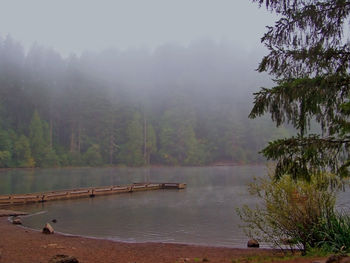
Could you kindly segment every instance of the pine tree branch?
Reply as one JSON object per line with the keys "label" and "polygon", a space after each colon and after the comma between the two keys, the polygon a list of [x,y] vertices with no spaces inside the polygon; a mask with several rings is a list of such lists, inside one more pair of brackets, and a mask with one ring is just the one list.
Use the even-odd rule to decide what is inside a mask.
{"label": "pine tree branch", "polygon": [[276,170],[275,172],[277,179],[284,174],[289,174],[296,178],[301,177],[307,178],[313,173],[317,173],[328,169],[343,176],[349,176],[348,171],[343,167],[347,167],[349,158],[348,153],[350,146],[350,136],[340,138],[329,136],[331,137],[322,137],[314,134],[307,137],[293,137],[270,142],[268,146],[261,151],[268,160],[277,160]]}

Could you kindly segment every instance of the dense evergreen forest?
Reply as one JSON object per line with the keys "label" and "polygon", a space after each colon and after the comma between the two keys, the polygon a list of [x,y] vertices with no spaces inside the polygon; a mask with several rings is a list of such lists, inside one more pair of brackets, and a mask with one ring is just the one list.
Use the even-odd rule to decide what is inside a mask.
{"label": "dense evergreen forest", "polygon": [[26,53],[20,43],[8,36],[0,39],[0,167],[40,167],[120,165],[134,166],[151,165],[206,165],[221,162],[243,163],[263,161],[258,152],[269,140],[289,134],[285,128],[276,129],[268,119],[249,120],[247,117],[252,106],[252,94],[260,86],[269,81],[266,77],[253,71],[260,54],[250,53],[224,42],[198,41],[186,47],[168,44],[151,51],[146,49],[138,48],[121,51],[111,49],[97,53],[84,53],[80,56],[74,55],[64,58],[52,49],[41,47],[35,44]]}

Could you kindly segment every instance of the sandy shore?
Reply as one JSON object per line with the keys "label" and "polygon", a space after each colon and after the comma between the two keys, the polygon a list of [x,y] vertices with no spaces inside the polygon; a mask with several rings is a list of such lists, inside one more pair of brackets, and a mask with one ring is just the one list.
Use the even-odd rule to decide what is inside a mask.
{"label": "sandy shore", "polygon": [[[268,249],[237,249],[199,246],[176,244],[150,243],[125,243],[71,236],[66,236],[58,234],[48,235],[11,224],[6,217],[0,217],[0,263],[6,263],[15,262],[32,263],[47,262],[55,255],[60,254],[64,254],[76,257],[80,262],[87,263],[93,262],[116,263],[158,263],[167,262],[171,263],[180,262],[200,262],[210,260],[207,262],[224,262],[231,263],[233,259],[276,254],[276,252]],[[314,259],[301,258],[290,262],[313,262]]]}

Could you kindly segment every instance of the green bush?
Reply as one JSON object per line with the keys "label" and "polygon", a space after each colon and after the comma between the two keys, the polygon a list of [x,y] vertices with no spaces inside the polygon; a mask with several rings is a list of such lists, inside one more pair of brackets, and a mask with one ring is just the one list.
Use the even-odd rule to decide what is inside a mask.
{"label": "green bush", "polygon": [[83,165],[82,158],[81,159],[81,154],[77,152],[70,152],[68,153],[67,154],[67,159],[66,159],[70,166],[79,166]]}
{"label": "green bush", "polygon": [[94,144],[88,148],[88,149],[84,154],[83,159],[86,165],[87,164],[89,166],[99,166],[103,164],[102,155],[101,157],[100,149],[99,145],[95,144]]}
{"label": "green bush", "polygon": [[[349,250],[350,235],[349,237],[350,230],[349,226],[350,221],[348,216],[338,214],[335,210],[336,193],[341,183],[334,175],[326,174],[312,175],[309,181],[303,180],[294,180],[289,175],[282,176],[279,180],[275,180],[272,176],[268,176],[254,182],[249,189],[251,194],[259,196],[262,202],[254,208],[246,206],[237,210],[241,218],[245,224],[243,227],[247,235],[260,241],[268,243],[275,247],[284,248],[300,249],[304,251],[311,248],[317,248],[329,246],[332,251],[339,249],[344,246]],[[345,225],[347,230],[343,230]]]}
{"label": "green bush", "polygon": [[317,236],[317,240],[321,240],[316,244],[316,247],[328,252],[346,253],[350,253],[350,215],[344,211],[339,212],[335,212],[329,215],[329,217],[324,219],[315,230]]}
{"label": "green bush", "polygon": [[59,155],[58,154],[58,158],[60,165],[64,167],[64,166],[68,166],[70,165],[70,161],[69,156],[67,153],[63,153]]}
{"label": "green bush", "polygon": [[60,166],[60,161],[58,156],[54,150],[55,149],[49,148],[51,147],[46,147],[43,153],[42,152],[41,167],[56,167]]}
{"label": "green bush", "polygon": [[11,153],[8,151],[0,151],[0,166],[1,168],[6,167],[10,167],[11,161]]}

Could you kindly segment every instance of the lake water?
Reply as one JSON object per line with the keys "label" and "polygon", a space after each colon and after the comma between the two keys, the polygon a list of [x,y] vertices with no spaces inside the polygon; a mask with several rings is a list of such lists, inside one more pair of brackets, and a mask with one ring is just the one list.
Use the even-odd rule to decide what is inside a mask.
{"label": "lake water", "polygon": [[[161,242],[182,243],[217,246],[246,247],[247,238],[239,226],[241,222],[234,209],[244,204],[253,205],[259,201],[247,193],[247,185],[254,176],[258,177],[264,175],[267,171],[266,166],[234,166],[226,167],[130,168],[95,168],[16,170],[0,172],[0,194],[38,192],[59,189],[65,189],[81,187],[129,184],[135,182],[186,182],[188,187],[184,190],[161,190],[129,193],[92,198],[49,202],[18,207],[18,209],[35,213],[22,219],[25,226],[36,229],[41,229],[46,222],[57,219],[57,223],[51,223],[56,231],[69,234],[87,236],[129,242]],[[340,200],[349,200],[348,194]]]}
{"label": "lake water", "polygon": [[13,170],[0,172],[0,194],[37,192],[58,189],[66,189],[80,187],[129,184],[135,182],[186,182],[188,187],[184,190],[161,190],[130,193],[92,198],[49,202],[18,207],[18,209],[25,210],[36,214],[23,218],[24,226],[40,230],[44,224],[55,218],[58,223],[52,224],[56,231],[70,234],[88,236],[130,242],[169,242],[221,246],[242,247],[246,245],[247,238],[239,227],[240,221],[234,210],[238,207],[256,202],[247,192],[247,185],[254,176],[262,176],[265,172],[265,166],[234,166],[228,167],[126,168],[96,168]]}

